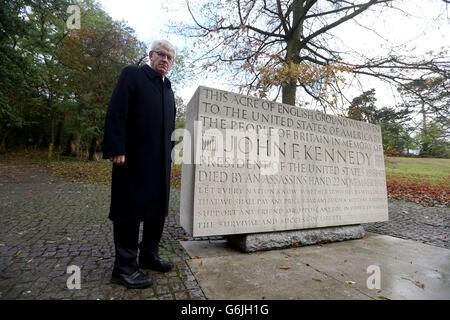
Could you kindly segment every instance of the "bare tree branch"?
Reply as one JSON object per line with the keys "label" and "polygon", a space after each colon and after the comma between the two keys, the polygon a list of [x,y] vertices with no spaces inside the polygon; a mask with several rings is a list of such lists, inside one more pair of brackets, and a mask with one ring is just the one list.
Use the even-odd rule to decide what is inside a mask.
{"label": "bare tree branch", "polygon": [[[204,48],[197,53],[196,61],[203,61],[203,67],[231,71],[236,84],[256,91],[274,89],[274,96],[278,97],[281,90],[284,103],[294,104],[296,100],[297,88],[302,89],[322,105],[333,106],[323,98],[326,94],[317,94],[321,90],[329,90],[339,95],[342,102],[349,101],[344,95],[339,82],[343,78],[337,74],[354,74],[347,85],[357,86],[360,76],[368,76],[385,81],[398,87],[418,77],[442,76],[450,79],[450,65],[448,53],[420,56],[402,53],[401,46],[391,43],[390,51],[383,57],[366,57],[350,48],[346,50],[335,45],[335,36],[331,30],[352,20],[360,27],[371,31],[382,39],[386,40],[380,32],[366,27],[354,19],[363,13],[371,13],[371,8],[385,9],[383,13],[389,10],[406,11],[390,5],[397,0],[336,1],[296,0],[278,0],[274,1],[260,0],[241,0],[210,2],[196,13],[188,0],[188,9],[193,21],[192,25],[183,24],[178,30],[187,36],[200,37],[198,43]],[[262,76],[268,82],[263,83]]]}

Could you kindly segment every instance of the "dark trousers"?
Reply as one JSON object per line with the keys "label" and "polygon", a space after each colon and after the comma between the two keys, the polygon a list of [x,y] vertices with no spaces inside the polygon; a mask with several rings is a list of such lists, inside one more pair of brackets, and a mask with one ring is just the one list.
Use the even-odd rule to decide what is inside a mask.
{"label": "dark trousers", "polygon": [[113,229],[115,249],[115,253],[114,272],[117,272],[130,275],[139,269],[137,261],[138,250],[139,248],[139,257],[154,256],[158,256],[158,249],[164,226],[165,217],[162,218],[144,221],[142,240],[140,244],[139,241],[140,222],[113,222]]}

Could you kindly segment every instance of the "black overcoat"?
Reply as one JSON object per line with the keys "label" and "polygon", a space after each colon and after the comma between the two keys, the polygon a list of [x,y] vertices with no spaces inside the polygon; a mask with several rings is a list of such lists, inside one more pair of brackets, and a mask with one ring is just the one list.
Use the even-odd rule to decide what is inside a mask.
{"label": "black overcoat", "polygon": [[104,132],[103,153],[103,158],[108,160],[111,156],[125,155],[125,165],[113,165],[111,193],[111,202],[109,218],[114,221],[142,221],[158,217],[167,216],[169,196],[171,163],[171,151],[174,144],[170,139],[175,126],[175,101],[170,82],[166,77],[164,83],[161,77],[147,65],[141,67],[128,66],[123,69],[111,98],[106,115]]}

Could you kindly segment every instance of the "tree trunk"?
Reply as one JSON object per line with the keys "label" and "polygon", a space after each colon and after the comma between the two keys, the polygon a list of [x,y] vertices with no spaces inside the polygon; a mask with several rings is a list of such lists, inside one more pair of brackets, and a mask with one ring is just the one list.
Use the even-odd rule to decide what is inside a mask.
{"label": "tree trunk", "polygon": [[[293,16],[293,29],[286,40],[286,52],[285,63],[290,64],[290,62],[297,64],[301,62],[300,55],[301,48],[300,47],[300,38],[302,34],[303,30],[304,9],[302,0],[296,0],[294,5]],[[297,82],[297,77],[293,76],[283,85],[282,90],[282,101],[284,104],[295,105],[296,100]]]}
{"label": "tree trunk", "polygon": [[296,88],[297,90],[296,83],[291,82],[282,88],[282,103],[285,104],[292,105],[294,106],[295,105],[296,95]]}
{"label": "tree trunk", "polygon": [[50,129],[50,141],[48,153],[48,159],[49,161],[52,157],[55,140],[55,132],[54,128],[55,116],[54,111],[51,112]]}
{"label": "tree trunk", "polygon": [[3,125],[0,125],[0,135],[1,139],[0,144],[0,154],[5,154],[6,152],[6,143],[7,137],[9,133],[9,129],[3,130]]}
{"label": "tree trunk", "polygon": [[427,119],[426,114],[425,103],[426,102],[422,101],[421,109],[422,117],[422,129],[421,142],[421,146],[420,150],[419,155],[426,155],[429,148],[428,136],[427,127]]}
{"label": "tree trunk", "polygon": [[71,133],[68,140],[66,147],[66,150],[64,154],[68,156],[70,156],[72,153],[71,148],[73,136],[73,134]]}
{"label": "tree trunk", "polygon": [[97,138],[98,137],[94,136],[91,141],[91,144],[88,151],[88,160],[90,161],[94,161],[95,159],[95,155],[97,143]]}
{"label": "tree trunk", "polygon": [[44,147],[48,146],[48,142],[47,135],[44,131],[41,131],[41,132],[39,140],[39,147]]}
{"label": "tree trunk", "polygon": [[62,140],[64,126],[65,120],[65,115],[63,115],[62,120],[61,118],[58,122],[56,133],[55,142],[55,146],[56,148],[60,147]]}
{"label": "tree trunk", "polygon": [[427,119],[426,114],[425,104],[426,103],[422,102],[421,111],[423,119],[423,131],[426,132],[426,126],[427,128],[426,121],[426,117]]}
{"label": "tree trunk", "polygon": [[71,148],[71,155],[75,157],[79,155],[80,153],[81,135],[78,133],[76,133],[74,138],[72,139]]}
{"label": "tree trunk", "polygon": [[82,137],[78,134],[71,133],[69,138],[67,142],[65,154],[68,156],[70,156],[74,157],[78,156],[80,147],[79,146],[81,138]]}
{"label": "tree trunk", "polygon": [[6,139],[8,138],[9,130],[7,130],[9,129],[5,130],[2,136],[1,136],[2,138],[0,142],[0,154],[5,154],[6,152]]}

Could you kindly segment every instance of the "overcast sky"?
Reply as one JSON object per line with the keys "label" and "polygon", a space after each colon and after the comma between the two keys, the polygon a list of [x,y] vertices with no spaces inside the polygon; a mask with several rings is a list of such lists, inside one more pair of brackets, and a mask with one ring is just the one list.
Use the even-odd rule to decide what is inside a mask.
{"label": "overcast sky", "polygon": [[[332,30],[333,34],[342,41],[342,48],[351,48],[366,55],[381,54],[394,44],[402,45],[408,50],[413,50],[417,54],[424,54],[431,50],[438,51],[443,47],[450,50],[450,32],[449,15],[450,10],[442,0],[406,0],[397,2],[397,6],[412,14],[412,16],[406,17],[399,11],[384,11],[382,15],[362,15],[357,18],[357,22],[367,28],[355,28],[355,22],[347,22]],[[187,9],[185,0],[162,1],[158,0],[99,0],[106,12],[115,20],[125,20],[136,31],[138,38],[149,46],[154,39],[166,38],[180,48],[187,46],[187,40],[176,35],[167,33],[167,22],[177,20],[192,21]],[[227,90],[226,84],[221,82],[220,77],[206,79],[199,79],[191,85],[185,88],[178,93],[187,104],[198,85],[205,85]],[[376,86],[377,92],[378,106],[393,105],[397,102],[392,96],[392,89],[369,80],[363,82],[363,89],[367,90]],[[376,30],[376,33],[368,30],[369,29]]]}

